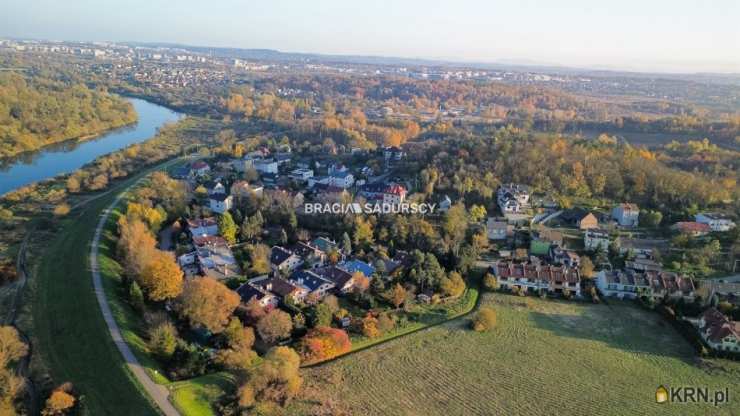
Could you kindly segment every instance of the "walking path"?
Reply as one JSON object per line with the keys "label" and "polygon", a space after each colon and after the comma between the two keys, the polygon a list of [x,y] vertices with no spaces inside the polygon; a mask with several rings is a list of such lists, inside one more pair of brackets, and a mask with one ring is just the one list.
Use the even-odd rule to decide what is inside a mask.
{"label": "walking path", "polygon": [[166,387],[155,383],[149,376],[146,371],[135,356],[125,341],[113,316],[104,290],[98,262],[98,252],[101,235],[111,212],[124,196],[125,192],[121,192],[114,200],[109,207],[104,210],[96,228],[90,254],[90,260],[95,294],[101,309],[103,316],[115,345],[121,353],[130,370],[144,389],[156,404],[161,412],[167,416],[180,416],[180,414],[168,399],[169,393]]}

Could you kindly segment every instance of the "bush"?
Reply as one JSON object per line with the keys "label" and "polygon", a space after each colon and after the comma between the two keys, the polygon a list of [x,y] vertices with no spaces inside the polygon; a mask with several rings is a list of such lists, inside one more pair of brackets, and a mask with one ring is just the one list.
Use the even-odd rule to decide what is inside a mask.
{"label": "bush", "polygon": [[340,329],[325,327],[319,327],[309,331],[307,335],[301,339],[299,346],[299,352],[302,360],[306,363],[313,363],[330,359],[347,352],[351,349],[351,342],[346,332]]}
{"label": "bush", "polygon": [[493,291],[497,290],[499,287],[498,281],[494,275],[490,273],[486,273],[483,280],[483,285],[486,290]]}
{"label": "bush", "polygon": [[482,307],[479,311],[474,317],[472,323],[473,329],[478,332],[483,332],[488,331],[496,326],[497,320],[497,316],[495,310],[491,309],[492,308]]}

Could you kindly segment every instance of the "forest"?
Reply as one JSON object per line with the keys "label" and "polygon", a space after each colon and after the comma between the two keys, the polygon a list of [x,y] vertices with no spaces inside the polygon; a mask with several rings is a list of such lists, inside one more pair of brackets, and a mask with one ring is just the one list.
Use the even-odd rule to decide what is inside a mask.
{"label": "forest", "polygon": [[73,139],[85,139],[107,130],[127,125],[136,121],[137,115],[132,105],[127,101],[117,96],[110,94],[103,88],[93,89],[77,81],[50,77],[45,74],[6,72],[0,75],[0,157],[12,156],[23,152],[36,150],[47,145]]}

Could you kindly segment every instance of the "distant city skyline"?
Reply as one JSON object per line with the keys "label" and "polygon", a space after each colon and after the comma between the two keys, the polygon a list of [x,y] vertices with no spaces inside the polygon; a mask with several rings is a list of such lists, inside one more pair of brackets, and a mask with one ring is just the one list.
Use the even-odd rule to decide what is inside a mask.
{"label": "distant city skyline", "polygon": [[271,49],[289,52],[417,58],[464,62],[562,66],[595,69],[680,73],[701,72],[740,73],[740,2],[724,0],[705,2],[687,0],[623,1],[608,5],[597,4],[584,0],[565,0],[557,2],[526,0],[515,2],[468,0],[448,1],[434,0],[378,1],[368,2],[329,0],[314,5],[307,2],[280,0],[256,4],[235,0],[217,0],[206,3],[189,0],[175,2],[132,0],[125,4],[109,1],[71,0],[61,2],[50,0],[23,1],[6,0],[0,20],[0,37],[33,38],[58,40],[175,43],[198,46]]}

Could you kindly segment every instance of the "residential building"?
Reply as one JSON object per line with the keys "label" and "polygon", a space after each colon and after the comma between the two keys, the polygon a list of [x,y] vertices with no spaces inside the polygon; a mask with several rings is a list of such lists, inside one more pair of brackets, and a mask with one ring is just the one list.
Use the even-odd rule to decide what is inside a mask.
{"label": "residential building", "polygon": [[711,226],[707,223],[703,223],[692,221],[688,221],[686,222],[678,222],[671,227],[675,231],[695,237],[707,235],[711,230]]}
{"label": "residential building", "polygon": [[206,162],[202,161],[196,161],[191,164],[190,173],[190,177],[202,177],[210,174],[211,170],[210,166]]}
{"label": "residential building", "polygon": [[640,211],[637,205],[632,203],[622,203],[615,206],[612,210],[612,217],[618,224],[623,227],[637,227],[639,224],[639,213]]}
{"label": "residential building", "polygon": [[316,268],[323,267],[327,260],[327,253],[322,250],[318,247],[309,242],[306,243],[299,241],[291,249],[291,251],[302,259],[304,265],[307,265],[311,268]]}
{"label": "residential building", "polygon": [[554,244],[550,246],[548,255],[553,264],[566,266],[570,268],[576,268],[580,266],[580,256],[574,251],[565,249],[560,246]]}
{"label": "residential building", "polygon": [[498,221],[492,217],[487,218],[486,228],[487,234],[488,239],[496,241],[501,240],[506,240],[509,226],[507,222],[503,221]]}
{"label": "residential building", "polygon": [[520,213],[529,207],[529,200],[530,196],[528,187],[524,185],[510,183],[501,186],[497,192],[497,203],[503,213]]}
{"label": "residential building", "polygon": [[375,183],[371,184],[366,184],[361,187],[359,194],[369,201],[376,202],[380,202],[384,204],[398,205],[404,202],[407,194],[406,188],[401,185],[392,183],[388,184],[382,183]]}
{"label": "residential building", "polygon": [[340,263],[338,267],[352,274],[359,272],[363,274],[366,278],[371,279],[375,272],[375,268],[371,265],[365,262],[359,260],[353,259],[355,260],[350,260]]}
{"label": "residential building", "polygon": [[354,279],[352,274],[347,271],[335,266],[326,267],[314,270],[315,273],[325,279],[330,281],[335,284],[335,290],[341,294],[344,294],[352,292],[354,288]]}
{"label": "residential building", "polygon": [[248,283],[244,283],[236,289],[237,295],[238,293],[241,299],[241,303],[246,304],[254,299],[264,308],[274,308],[278,306],[279,302],[279,298],[271,292],[267,291],[260,287]]}
{"label": "residential building", "polygon": [[662,270],[662,264],[658,262],[653,259],[644,257],[637,257],[631,260],[627,260],[625,263],[625,268],[641,272],[653,271],[658,272]]}
{"label": "residential building", "polygon": [[596,281],[597,288],[606,296],[632,299],[643,296],[658,300],[669,298],[674,300],[682,298],[690,303],[694,300],[696,293],[695,287],[692,279],[672,272],[658,271],[637,272],[632,270],[616,271],[607,271],[603,270],[598,273]]}
{"label": "residential building", "polygon": [[302,270],[300,271],[296,271],[290,275],[289,282],[296,286],[307,290],[306,301],[315,302],[322,299],[335,287],[335,283],[326,279],[311,271]]}
{"label": "residential building", "polygon": [[608,250],[609,246],[611,243],[609,235],[607,231],[601,229],[595,228],[593,229],[587,229],[584,233],[584,248],[591,251]]}
{"label": "residential building", "polygon": [[383,151],[384,159],[388,162],[395,161],[399,161],[403,159],[406,155],[406,154],[400,147],[394,146],[383,147]]}
{"label": "residential building", "polygon": [[223,194],[214,194],[209,197],[209,206],[212,211],[217,213],[222,214],[228,211],[233,208],[233,198],[231,195]]}
{"label": "residential building", "polygon": [[289,273],[293,271],[303,264],[303,262],[301,258],[292,252],[280,246],[274,246],[271,250],[270,260],[273,271],[278,272],[284,272]]}
{"label": "residential building", "polygon": [[191,236],[191,237],[198,236],[214,236],[218,235],[218,224],[215,218],[211,217],[206,218],[198,219],[187,219],[187,229]]}
{"label": "residential building", "polygon": [[255,185],[256,186],[250,185],[247,181],[241,180],[235,182],[231,187],[230,191],[232,195],[236,198],[245,198],[251,195],[257,196],[261,196],[264,190],[263,186]]}
{"label": "residential building", "polygon": [[289,301],[296,303],[300,303],[304,301],[309,292],[308,288],[297,286],[290,282],[280,277],[273,277],[254,282],[252,284],[264,290],[272,293],[278,297],[284,302]]}
{"label": "residential building", "polygon": [[537,293],[543,290],[555,294],[562,294],[566,291],[576,296],[580,296],[580,275],[577,268],[570,268],[561,266],[545,265],[534,263],[517,263],[509,261],[499,261],[494,264],[492,270],[495,277],[496,277],[501,288],[510,290],[516,288],[530,292]]}
{"label": "residential building", "polygon": [[216,180],[214,181],[209,181],[204,184],[205,189],[206,188],[208,196],[219,195],[226,194],[226,187],[222,184],[220,180]]}
{"label": "residential building", "polygon": [[709,307],[700,318],[698,322],[699,333],[706,343],[713,349],[719,351],[740,352],[740,322],[736,321],[732,321],[714,307]]}
{"label": "residential building", "polygon": [[345,171],[335,171],[330,174],[328,178],[328,184],[331,186],[337,187],[345,189],[350,188],[354,183],[354,177],[351,172]]}
{"label": "residential building", "polygon": [[241,271],[235,258],[227,242],[222,237],[216,236],[193,236],[192,240],[194,248],[193,252],[187,253],[178,257],[178,262],[181,267],[187,271],[193,267],[197,269],[198,273],[221,280],[241,275]]}
{"label": "residential building", "polygon": [[254,162],[254,169],[263,174],[278,174],[278,164],[275,160],[271,159],[255,159]]}
{"label": "residential building", "polygon": [[723,232],[728,231],[737,225],[727,216],[723,214],[715,213],[700,213],[695,216],[696,222],[708,224],[711,230],[715,232]]}
{"label": "residential building", "polygon": [[631,253],[637,256],[648,257],[653,257],[655,250],[663,252],[668,248],[668,240],[658,239],[624,238],[620,237],[616,240],[621,254]]}
{"label": "residential building", "polygon": [[591,212],[581,208],[565,209],[559,216],[561,220],[582,230],[594,229],[599,227],[598,218]]}
{"label": "residential building", "polygon": [[299,168],[290,172],[289,177],[294,180],[299,181],[307,181],[314,176],[314,171],[311,169],[303,168]]}

